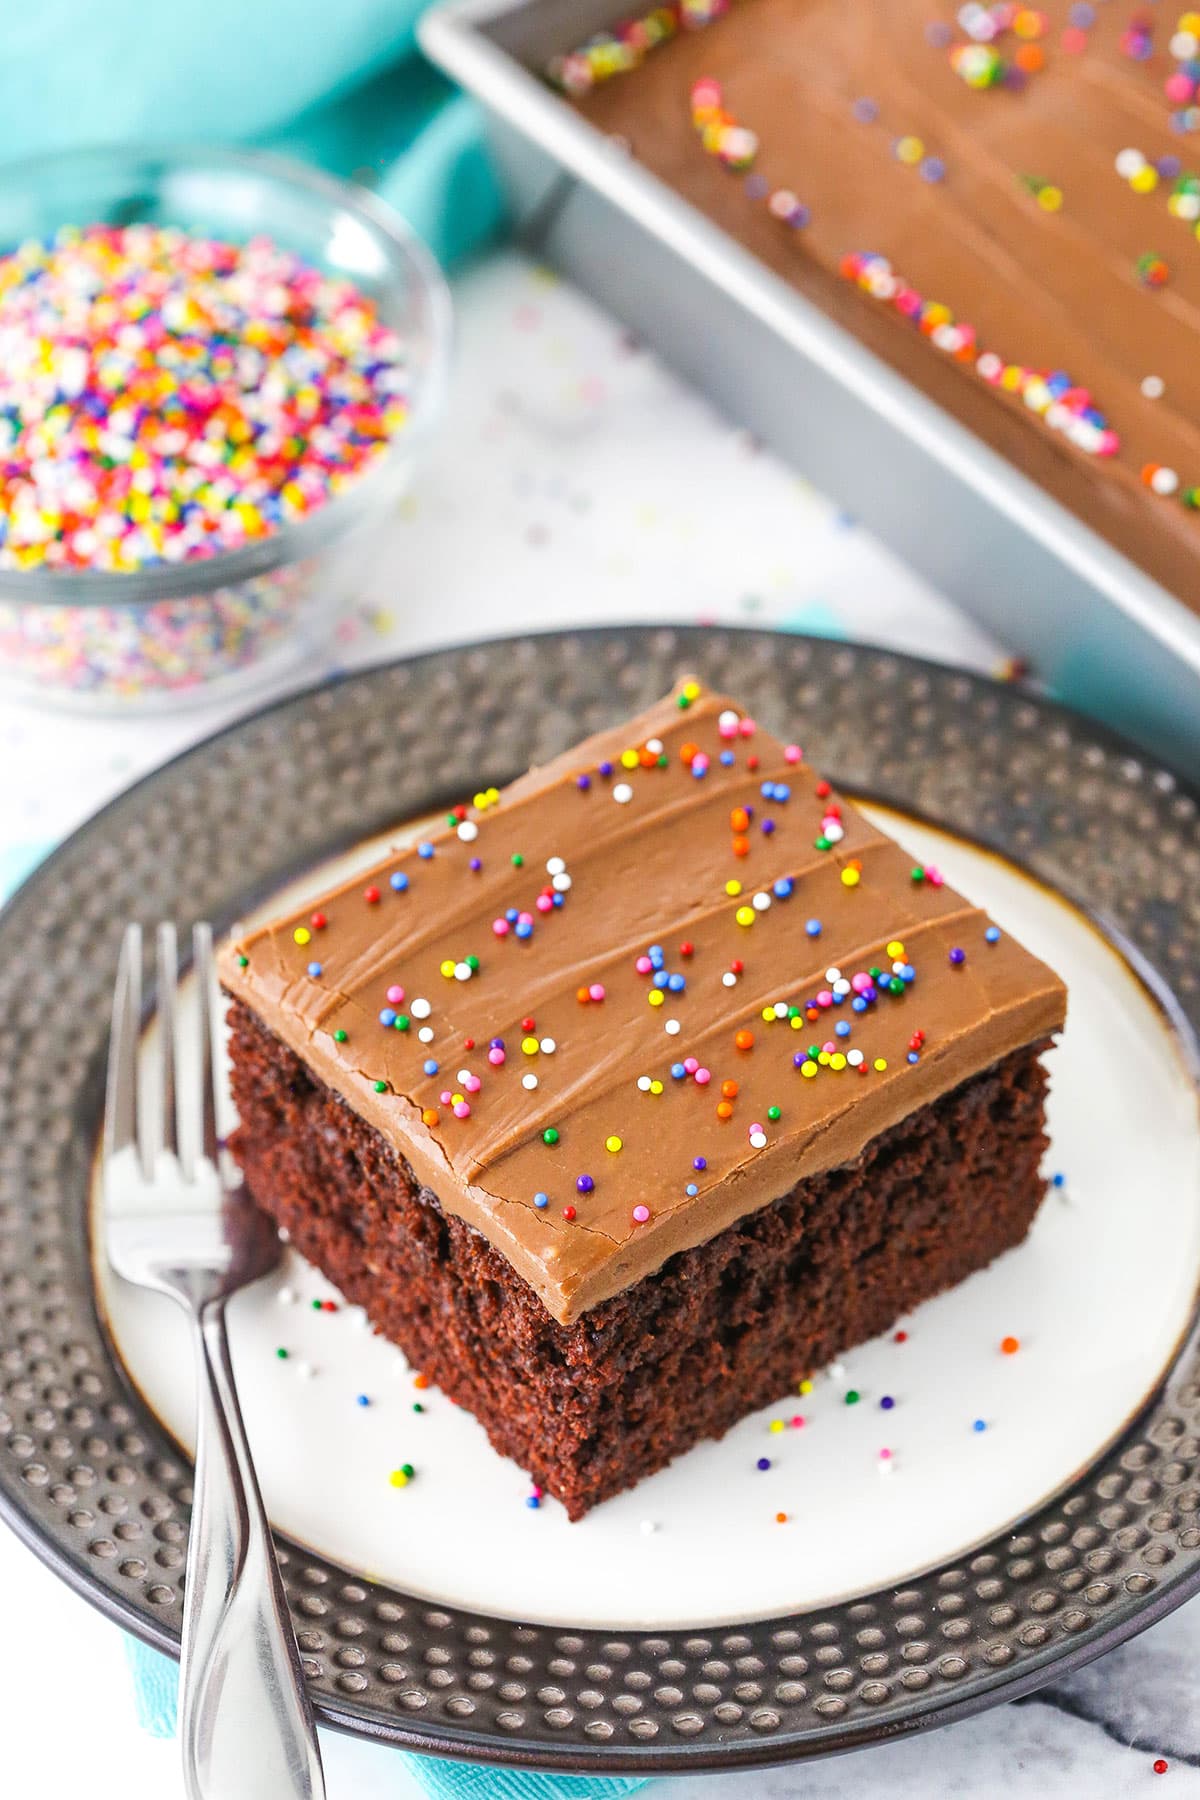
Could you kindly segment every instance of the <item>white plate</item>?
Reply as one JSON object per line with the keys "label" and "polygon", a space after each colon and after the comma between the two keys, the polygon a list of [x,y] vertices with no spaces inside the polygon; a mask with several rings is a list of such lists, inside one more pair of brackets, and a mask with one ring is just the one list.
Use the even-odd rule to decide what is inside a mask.
{"label": "white plate", "polygon": [[[1082,915],[1008,864],[919,823],[866,809],[1060,972],[1071,992],[1067,1031],[1051,1058],[1051,1171],[1062,1174],[1024,1245],[902,1322],[908,1340],[876,1339],[815,1378],[811,1393],[782,1400],[571,1526],[554,1501],[530,1509],[523,1472],[491,1451],[482,1428],[433,1389],[419,1391],[401,1353],[369,1332],[359,1309],[313,1310],[335,1291],[297,1257],[231,1305],[231,1331],[242,1399],[271,1518],[281,1531],[347,1567],[439,1602],[570,1626],[678,1627],[786,1613],[896,1582],[999,1532],[1072,1479],[1120,1431],[1156,1386],[1191,1318],[1200,1270],[1200,1138],[1194,1085],[1164,1017],[1123,962]],[[98,1268],[97,1281],[118,1351],[150,1406],[185,1447],[194,1443],[190,1353],[184,1321],[168,1301],[130,1288]],[[268,916],[373,858],[378,842],[322,868],[262,909]],[[391,1486],[390,1473],[407,1462],[416,1473],[405,1488]],[[1129,1279],[1134,1258],[1145,1258],[1145,1280]],[[1006,1336],[1020,1340],[1015,1355],[1000,1352]]]}

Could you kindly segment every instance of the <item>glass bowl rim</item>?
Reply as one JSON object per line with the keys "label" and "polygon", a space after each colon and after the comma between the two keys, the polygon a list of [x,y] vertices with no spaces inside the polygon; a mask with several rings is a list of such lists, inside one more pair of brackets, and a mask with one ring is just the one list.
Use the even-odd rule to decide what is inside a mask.
{"label": "glass bowl rim", "polygon": [[441,410],[448,378],[454,310],[448,286],[434,255],[402,216],[368,189],[275,151],[184,141],[123,141],[37,154],[0,163],[0,187],[36,183],[39,175],[77,163],[81,168],[132,163],[239,171],[304,192],[317,201],[352,215],[399,260],[409,263],[429,303],[432,325],[428,364],[411,396],[405,426],[364,474],[310,513],[236,549],[175,563],[161,563],[133,571],[38,569],[0,570],[0,603],[59,606],[132,606],[204,596],[316,555],[368,512],[395,465],[410,459]]}

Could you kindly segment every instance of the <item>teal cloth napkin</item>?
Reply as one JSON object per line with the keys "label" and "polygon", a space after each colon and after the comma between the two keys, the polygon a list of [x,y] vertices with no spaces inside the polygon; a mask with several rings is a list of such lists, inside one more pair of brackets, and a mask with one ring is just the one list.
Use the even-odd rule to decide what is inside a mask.
{"label": "teal cloth napkin", "polygon": [[[432,1800],[616,1800],[646,1785],[637,1778],[556,1776],[452,1762],[418,1755],[404,1755],[405,1766]],[[133,1677],[140,1725],[157,1738],[175,1735],[178,1666],[165,1656],[128,1637],[124,1640]]]}
{"label": "teal cloth napkin", "polygon": [[172,4],[150,8],[145,0],[38,0],[38,4],[7,8],[0,71],[0,161],[105,142],[182,140],[255,144],[288,152],[374,187],[408,219],[443,262],[453,263],[487,240],[503,223],[501,193],[487,159],[477,110],[420,59],[414,25],[428,0],[206,0],[202,7]]}

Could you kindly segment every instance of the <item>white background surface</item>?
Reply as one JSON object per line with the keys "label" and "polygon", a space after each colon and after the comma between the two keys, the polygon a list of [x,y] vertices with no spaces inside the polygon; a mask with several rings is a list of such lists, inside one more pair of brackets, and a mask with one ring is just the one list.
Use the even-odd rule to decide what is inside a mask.
{"label": "white background surface", "polygon": [[[999,660],[999,648],[783,469],[674,383],[589,306],[514,257],[498,258],[460,284],[460,356],[451,412],[431,464],[423,471],[335,654],[344,665],[467,637],[599,620],[718,618],[867,638],[987,670]],[[1001,1709],[938,1734],[806,1768],[672,1783],[670,1800],[864,1800],[879,1793],[900,1800],[939,1794],[1104,1800],[1148,1790],[1169,1800],[1200,1800],[1200,1705],[1193,1673],[1200,1650],[1200,1610],[1190,1608],[1081,1674],[1018,1706]],[[84,1793],[96,1800],[178,1800],[176,1745],[152,1741],[137,1728],[119,1633],[66,1589],[9,1535],[0,1533],[0,1684],[4,1718],[0,1791],[16,1800]],[[142,771],[225,721],[213,707],[158,720],[88,721],[0,704],[0,886],[12,883],[49,845]],[[420,1791],[395,1752],[327,1735],[326,1760],[331,1800],[404,1800]],[[1150,1766],[1158,1754],[1172,1763],[1160,1788]]]}

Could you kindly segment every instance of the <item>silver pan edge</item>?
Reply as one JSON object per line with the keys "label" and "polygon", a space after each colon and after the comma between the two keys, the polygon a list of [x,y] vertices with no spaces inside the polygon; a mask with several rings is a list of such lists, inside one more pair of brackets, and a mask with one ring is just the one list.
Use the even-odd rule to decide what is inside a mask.
{"label": "silver pan edge", "polygon": [[482,103],[496,161],[524,244],[596,297],[733,418],[753,431],[1031,666],[1037,680],[1057,695],[1128,733],[1193,777],[1200,772],[1200,618],[936,404],[883,363],[773,272],[561,101],[533,72],[621,12],[614,0],[448,0],[424,16],[418,31],[426,55]]}

